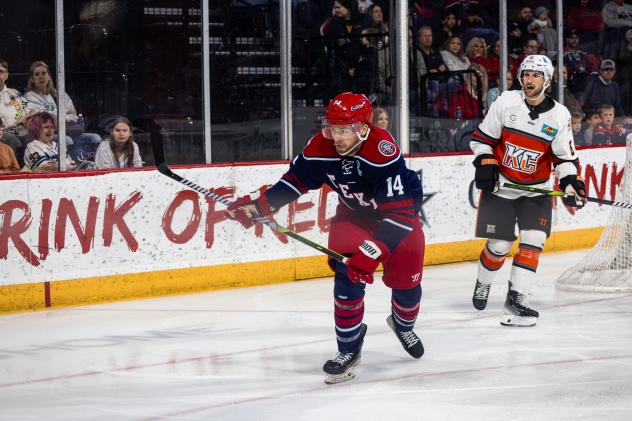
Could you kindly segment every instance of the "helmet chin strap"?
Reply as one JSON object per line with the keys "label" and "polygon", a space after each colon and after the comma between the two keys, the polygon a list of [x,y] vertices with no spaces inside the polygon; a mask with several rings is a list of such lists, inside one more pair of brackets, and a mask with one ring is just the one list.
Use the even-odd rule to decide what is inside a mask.
{"label": "helmet chin strap", "polygon": [[[533,98],[528,97],[526,98],[533,101],[538,100],[544,96],[545,94],[546,89],[550,86],[551,83],[551,79],[548,79],[548,80],[544,82],[543,87],[540,93],[537,97]],[[526,96],[526,91],[525,93],[525,98]],[[524,86],[523,84],[523,88],[524,90]]]}

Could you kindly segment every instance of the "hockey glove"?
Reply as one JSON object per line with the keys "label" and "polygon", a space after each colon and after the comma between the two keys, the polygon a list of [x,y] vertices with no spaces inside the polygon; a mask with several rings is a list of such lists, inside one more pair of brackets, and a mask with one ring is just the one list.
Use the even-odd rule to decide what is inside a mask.
{"label": "hockey glove", "polygon": [[356,283],[356,282],[373,283],[373,275],[380,262],[386,261],[390,255],[390,252],[385,244],[379,241],[373,241],[365,240],[359,247],[359,251],[353,254],[348,263],[347,273],[350,281]]}
{"label": "hockey glove", "polygon": [[258,190],[239,198],[229,205],[225,212],[225,216],[229,219],[235,220],[242,224],[245,228],[249,228],[257,222],[253,218],[258,218],[272,214],[276,210],[268,202],[265,193]]}
{"label": "hockey glove", "polygon": [[481,154],[476,157],[473,164],[476,167],[475,178],[476,187],[483,191],[494,192],[497,188],[497,184],[499,180],[499,164],[497,159],[491,154]]}
{"label": "hockey glove", "polygon": [[584,179],[577,175],[569,175],[559,180],[559,185],[561,189],[567,195],[562,198],[563,203],[567,206],[574,207],[580,209],[586,204],[585,196],[586,196]]}

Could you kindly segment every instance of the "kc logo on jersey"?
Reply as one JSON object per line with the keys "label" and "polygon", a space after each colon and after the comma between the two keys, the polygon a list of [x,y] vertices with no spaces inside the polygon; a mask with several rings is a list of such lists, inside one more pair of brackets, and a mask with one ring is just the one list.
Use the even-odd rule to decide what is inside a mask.
{"label": "kc logo on jersey", "polygon": [[503,164],[504,166],[524,173],[531,174],[535,172],[537,168],[537,161],[542,155],[542,153],[514,145],[506,141],[507,148],[503,158]]}
{"label": "kc logo on jersey", "polygon": [[551,127],[545,124],[544,124],[541,130],[541,132],[549,136],[553,137],[558,133],[558,129]]}

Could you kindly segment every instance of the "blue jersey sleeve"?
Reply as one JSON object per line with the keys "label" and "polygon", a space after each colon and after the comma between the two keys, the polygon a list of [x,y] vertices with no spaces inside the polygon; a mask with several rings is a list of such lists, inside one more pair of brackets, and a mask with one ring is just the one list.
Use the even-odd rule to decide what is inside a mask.
{"label": "blue jersey sleeve", "polygon": [[282,176],[280,180],[266,191],[266,196],[269,203],[275,208],[280,208],[297,199],[303,194],[310,190],[321,188],[323,181],[316,175],[321,173],[316,162],[306,160],[301,152],[292,162],[288,171]]}

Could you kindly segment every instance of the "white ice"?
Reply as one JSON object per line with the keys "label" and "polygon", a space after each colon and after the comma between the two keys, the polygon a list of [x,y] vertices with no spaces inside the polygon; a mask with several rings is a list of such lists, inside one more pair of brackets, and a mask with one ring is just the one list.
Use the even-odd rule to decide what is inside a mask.
{"label": "white ice", "polygon": [[390,420],[547,420],[632,420],[632,293],[587,293],[556,291],[553,281],[565,268],[579,260],[587,251],[544,255],[530,303],[542,313],[536,328],[508,328],[499,325],[510,266],[509,260],[494,283],[487,310],[479,313],[470,305],[476,270],[475,262],[427,267],[424,274],[422,309],[416,328],[424,343],[427,352],[419,361],[408,357],[385,322],[390,306],[390,291],[379,281],[367,287],[365,320],[368,330],[357,378],[331,387],[323,383],[322,364],[335,355],[331,278],[233,290],[0,316],[0,420]]}

